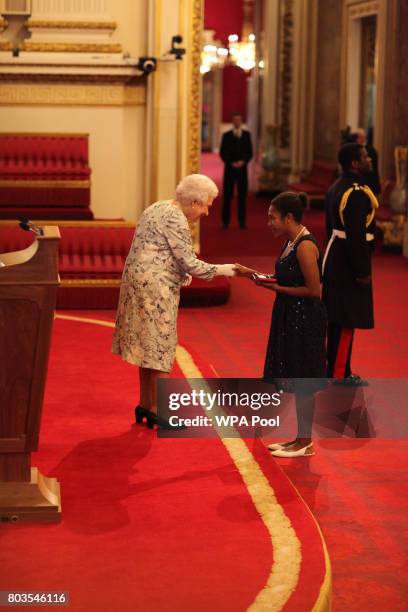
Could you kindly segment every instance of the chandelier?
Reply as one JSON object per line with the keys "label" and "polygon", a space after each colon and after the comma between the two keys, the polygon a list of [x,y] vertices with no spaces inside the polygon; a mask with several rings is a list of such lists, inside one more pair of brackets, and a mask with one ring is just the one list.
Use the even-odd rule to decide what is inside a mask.
{"label": "chandelier", "polygon": [[[254,15],[254,0],[243,0],[243,24],[241,40],[237,34],[230,34],[228,37],[228,49],[217,45],[214,39],[215,30],[204,30],[204,44],[201,56],[201,65],[200,72],[204,74],[214,68],[219,67],[223,67],[226,62],[237,66],[247,72],[249,72],[255,67],[257,62],[256,53],[255,34],[253,33]],[[262,60],[258,64],[261,69],[263,68]]]}
{"label": "chandelier", "polygon": [[239,67],[248,72],[254,68],[256,64],[256,53],[255,36],[252,32],[249,36],[241,41],[240,42],[237,34],[233,34],[228,37],[229,45],[229,54],[232,62]]}
{"label": "chandelier", "polygon": [[[213,42],[206,42],[202,48],[200,72],[203,75],[215,68],[222,68],[227,62],[235,65],[247,72],[251,71],[256,66],[256,55],[255,34],[250,34],[244,39],[240,41],[237,34],[231,34],[228,38],[228,49],[218,45]],[[262,62],[259,62],[259,66],[262,68]]]}
{"label": "chandelier", "polygon": [[227,59],[228,55],[228,49],[223,47],[219,47],[212,43],[204,45],[201,54],[201,60],[200,73],[204,74],[208,72],[214,68],[218,68],[222,67],[225,63]]}

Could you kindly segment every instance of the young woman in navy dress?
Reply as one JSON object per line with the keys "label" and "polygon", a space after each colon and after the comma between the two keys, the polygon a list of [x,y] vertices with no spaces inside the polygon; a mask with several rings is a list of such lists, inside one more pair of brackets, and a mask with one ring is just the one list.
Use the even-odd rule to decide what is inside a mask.
{"label": "young woman in navy dress", "polygon": [[[266,282],[255,280],[257,284],[276,293],[266,354],[263,377],[265,381],[272,382],[285,390],[295,392],[298,423],[298,436],[294,441],[269,445],[272,455],[290,457],[314,455],[311,435],[314,407],[314,394],[322,385],[322,380],[326,375],[326,337],[327,317],[325,308],[321,298],[321,255],[315,238],[301,222],[307,196],[285,191],[272,200],[268,212],[268,225],[276,237],[284,237],[285,241],[275,265],[275,282]],[[250,270],[238,266],[238,274],[249,276]],[[287,379],[309,379],[302,382]]]}

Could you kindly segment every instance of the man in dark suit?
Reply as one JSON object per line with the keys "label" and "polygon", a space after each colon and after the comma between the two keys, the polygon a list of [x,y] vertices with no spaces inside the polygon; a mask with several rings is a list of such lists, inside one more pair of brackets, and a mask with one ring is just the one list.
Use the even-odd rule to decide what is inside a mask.
{"label": "man in dark suit", "polygon": [[238,196],[238,217],[240,228],[245,230],[246,226],[246,199],[248,187],[247,168],[247,164],[253,157],[250,132],[242,128],[243,118],[239,113],[235,113],[232,118],[233,129],[224,133],[222,139],[220,150],[220,156],[225,165],[223,186],[224,196],[222,214],[222,221],[224,229],[228,228],[230,220],[230,207],[235,183],[237,184]]}
{"label": "man in dark suit", "polygon": [[355,328],[370,329],[374,327],[372,287],[371,276],[371,256],[374,244],[375,220],[375,210],[379,206],[375,196],[366,183],[366,176],[371,172],[371,160],[364,146],[356,143],[347,143],[340,148],[338,157],[343,173],[331,187],[326,195],[326,224],[329,241],[323,263],[323,292],[322,297],[328,311],[328,337],[327,350],[329,378],[349,378],[351,383],[359,384],[358,377],[352,375],[350,361]]}

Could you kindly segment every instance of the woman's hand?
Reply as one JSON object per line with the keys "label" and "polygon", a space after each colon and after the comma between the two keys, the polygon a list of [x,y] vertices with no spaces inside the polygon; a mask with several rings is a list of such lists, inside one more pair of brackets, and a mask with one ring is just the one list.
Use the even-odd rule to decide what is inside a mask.
{"label": "woman's hand", "polygon": [[272,290],[278,293],[280,289],[280,286],[275,282],[265,282],[261,280],[256,280],[254,281],[257,286],[260,286],[266,289]]}
{"label": "woman's hand", "polygon": [[232,277],[236,275],[236,271],[235,266],[234,264],[218,264],[220,265],[216,265],[216,271],[215,276],[221,276]]}
{"label": "woman's hand", "polygon": [[186,273],[182,281],[181,285],[185,287],[190,285],[192,281],[192,277],[190,274]]}
{"label": "woman's hand", "polygon": [[243,266],[239,263],[235,263],[234,266],[236,272],[238,276],[246,277],[247,278],[251,278],[252,274],[256,273],[257,271],[253,269]]}

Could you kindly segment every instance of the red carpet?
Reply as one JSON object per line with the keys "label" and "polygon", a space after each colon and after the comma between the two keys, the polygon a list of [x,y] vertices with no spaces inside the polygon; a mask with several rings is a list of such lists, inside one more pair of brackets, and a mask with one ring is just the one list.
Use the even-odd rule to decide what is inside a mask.
{"label": "red carpet", "polygon": [[[71,590],[71,610],[190,610],[245,610],[262,590],[272,567],[271,539],[226,448],[217,440],[157,440],[155,434],[142,428],[128,428],[137,388],[135,369],[108,354],[111,329],[87,326],[60,321],[56,322],[39,454],[32,461],[46,474],[56,476],[61,480],[64,519],[60,526],[1,527],[1,566],[0,589]],[[375,440],[325,440],[317,443],[317,455],[308,460],[272,462],[262,446],[249,443],[249,448],[297,531],[301,529],[304,540],[299,590],[295,591],[284,609],[310,612],[317,582],[322,579],[322,563],[306,532],[314,526],[281,472],[281,465],[318,520],[327,543],[333,568],[333,607],[334,611],[406,610],[406,596],[402,563],[406,544],[406,443]],[[233,279],[231,300],[223,307],[181,309],[179,321],[179,343],[191,347],[196,361],[205,376],[258,377],[262,370],[273,296],[244,279]],[[376,254],[374,261],[376,330],[357,333],[353,357],[353,369],[365,377],[405,377],[408,370],[408,262],[399,256]],[[238,261],[270,271],[278,246],[264,227],[265,202],[255,201],[249,210],[248,231],[220,231],[217,204],[202,228],[203,252],[220,261]],[[323,229],[323,216],[314,210],[306,224],[316,234]],[[113,312],[99,312],[86,315],[113,320]]]}
{"label": "red carpet", "polygon": [[[202,346],[203,340],[207,346],[209,360],[223,377],[256,377],[262,373],[264,357],[274,296],[273,292],[256,287],[247,279],[234,279],[230,300],[225,306],[209,311],[205,309],[181,310],[180,325],[186,335],[182,339],[194,346]],[[353,370],[366,377],[406,377],[408,372],[408,319],[405,314],[408,310],[408,259],[399,255],[382,253],[378,246],[373,259],[374,300],[375,304],[375,330],[357,330],[353,348]],[[218,197],[208,217],[201,223],[202,254],[218,262],[238,262],[260,270],[271,272],[282,241],[272,237],[270,230],[266,227],[268,200],[255,198],[254,194],[248,194],[248,230],[239,230],[236,225],[225,231],[220,229],[221,201]],[[325,224],[323,211],[313,210],[305,213],[304,222],[323,247],[325,240]],[[222,175],[222,166],[216,154],[203,154],[201,172],[206,173],[219,183]],[[220,334],[220,328],[226,333]]]}
{"label": "red carpet", "polygon": [[[202,256],[236,256],[240,254],[261,256],[265,256],[278,251],[280,242],[272,237],[271,231],[267,227],[267,213],[271,198],[257,198],[254,193],[250,192],[247,199],[247,230],[240,230],[238,223],[236,198],[233,199],[231,207],[231,223],[228,230],[223,230],[221,221],[222,199],[222,181],[223,165],[217,154],[207,153],[202,155],[201,172],[211,177],[216,183],[220,190],[220,195],[215,199],[209,216],[201,218],[200,224],[201,246]],[[315,236],[319,243],[323,245],[325,238],[325,230],[324,217],[319,209],[306,212],[304,220],[309,229]]]}
{"label": "red carpet", "polygon": [[321,440],[317,445],[317,454],[305,462],[281,458],[281,465],[317,518],[327,543],[333,570],[333,612],[369,610],[372,605],[375,609],[396,612],[406,611],[406,561],[407,541],[406,518],[408,514],[407,482],[408,464],[408,441],[360,440]]}
{"label": "red carpet", "polygon": [[[33,463],[45,474],[57,477],[61,484],[63,520],[59,525],[7,526],[1,527],[1,559],[0,590],[47,591],[69,591],[71,599],[70,609],[75,611],[142,610],[246,610],[257,597],[268,595],[267,583],[275,566],[280,588],[291,575],[294,561],[287,551],[281,551],[285,530],[279,527],[282,506],[301,543],[300,576],[295,578],[296,592],[283,609],[297,611],[299,596],[310,610],[318,597],[326,572],[321,539],[309,512],[261,445],[248,444],[256,458],[261,482],[254,481],[251,495],[225,446],[218,440],[158,439],[155,433],[141,426],[129,427],[137,392],[136,369],[110,354],[111,328],[74,321],[56,320],[55,325],[39,452],[33,456]],[[275,534],[270,535],[255,506],[265,475],[277,497]],[[195,356],[196,364],[206,376],[213,375],[202,357]],[[172,374],[182,376],[178,365]],[[284,578],[279,572],[283,559]]]}
{"label": "red carpet", "polygon": [[[407,441],[337,439],[317,442],[317,455],[307,460],[279,460],[282,467],[299,491],[318,520],[327,543],[333,568],[333,610],[365,611],[374,608],[393,611],[406,610],[406,570],[407,462]],[[181,311],[180,322],[183,340],[201,347],[219,375],[226,377],[259,377],[262,371],[274,293],[260,290],[244,279],[234,279],[230,302],[222,309],[208,313],[200,309],[193,311]],[[408,260],[400,256],[381,253],[378,247],[373,260],[375,315],[375,330],[357,332],[353,352],[353,370],[366,377],[390,378],[408,376]],[[249,200],[247,233],[232,229],[221,234],[219,227],[219,211],[213,210],[202,229],[203,241],[207,240],[209,254],[221,261],[236,260],[260,270],[271,271],[279,246],[264,229],[263,216],[267,205],[252,196]],[[305,214],[305,224],[323,244],[324,239],[324,217],[318,210]],[[220,177],[220,166],[215,174],[210,174],[218,160],[214,157],[203,160],[202,172],[209,170],[210,176]]]}

